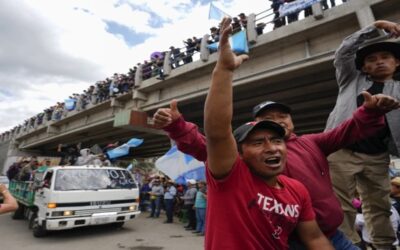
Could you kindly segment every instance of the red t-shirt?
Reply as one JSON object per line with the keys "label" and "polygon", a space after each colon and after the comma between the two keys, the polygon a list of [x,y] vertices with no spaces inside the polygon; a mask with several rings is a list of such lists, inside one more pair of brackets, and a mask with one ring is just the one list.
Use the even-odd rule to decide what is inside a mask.
{"label": "red t-shirt", "polygon": [[217,250],[226,249],[250,250],[255,249],[288,249],[288,236],[295,228],[299,221],[307,221],[316,219],[312,208],[310,197],[303,184],[293,179],[282,175],[278,176],[278,181],[283,187],[279,189],[268,186],[261,178],[251,173],[246,164],[238,157],[234,165],[230,174],[225,178],[221,180],[214,179],[207,167],[207,178],[208,190],[207,203],[205,249],[213,249]]}
{"label": "red t-shirt", "polygon": [[[359,140],[367,138],[373,135],[385,126],[385,120],[382,112],[368,109],[361,105],[353,114],[353,118],[347,120],[337,127],[324,133],[308,134],[299,137],[293,134],[286,140],[287,150],[287,165],[282,174],[288,176],[297,180],[304,184],[310,194],[312,201],[317,222],[320,228],[325,234],[329,238],[335,234],[337,229],[343,220],[343,213],[339,201],[334,193],[329,173],[329,167],[326,157],[332,153],[338,150],[354,143]],[[193,156],[200,161],[206,161],[207,157],[206,144],[205,137],[199,133],[196,125],[191,123],[186,122],[181,117],[164,129],[174,141],[175,140],[180,151]]]}

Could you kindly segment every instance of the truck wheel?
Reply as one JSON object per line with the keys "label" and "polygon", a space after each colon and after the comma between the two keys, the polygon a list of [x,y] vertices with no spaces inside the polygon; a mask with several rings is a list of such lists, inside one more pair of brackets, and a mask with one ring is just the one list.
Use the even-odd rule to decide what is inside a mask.
{"label": "truck wheel", "polygon": [[25,218],[24,217],[24,213],[25,207],[23,204],[19,203],[18,204],[18,208],[14,213],[13,212],[12,219],[16,220]]}
{"label": "truck wheel", "polygon": [[37,219],[37,213],[35,212],[33,212],[32,215],[30,215],[28,228],[31,229],[33,229],[34,224],[36,219]]}
{"label": "truck wheel", "polygon": [[47,235],[47,231],[44,226],[38,224],[38,220],[36,217],[34,220],[32,230],[33,228],[33,233],[34,237],[41,238],[39,237],[43,237]]}

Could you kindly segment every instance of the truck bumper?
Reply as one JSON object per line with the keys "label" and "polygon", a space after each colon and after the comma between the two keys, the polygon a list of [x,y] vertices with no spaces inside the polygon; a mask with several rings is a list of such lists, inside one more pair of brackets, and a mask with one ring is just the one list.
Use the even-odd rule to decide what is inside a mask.
{"label": "truck bumper", "polygon": [[42,225],[45,225],[46,230],[61,230],[93,225],[98,225],[116,223],[120,222],[124,222],[135,218],[141,211],[133,211],[135,212],[122,213],[116,214],[118,213],[103,213],[93,214],[92,216],[78,217],[61,218],[53,219],[47,219],[42,222]]}

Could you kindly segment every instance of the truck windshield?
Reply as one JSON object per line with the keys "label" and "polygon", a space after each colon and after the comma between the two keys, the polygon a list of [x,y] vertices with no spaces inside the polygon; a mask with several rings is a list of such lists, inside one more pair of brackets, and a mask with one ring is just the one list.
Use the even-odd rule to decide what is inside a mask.
{"label": "truck windshield", "polygon": [[137,187],[132,177],[129,172],[125,170],[109,169],[62,169],[57,171],[55,181],[54,189],[59,191],[78,190],[90,190],[113,189],[131,189]]}

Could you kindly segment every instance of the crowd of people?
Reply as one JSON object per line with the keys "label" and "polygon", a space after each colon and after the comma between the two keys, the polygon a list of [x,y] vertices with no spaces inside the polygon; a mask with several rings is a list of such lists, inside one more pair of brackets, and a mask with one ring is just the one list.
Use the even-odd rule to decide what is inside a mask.
{"label": "crowd of people", "polygon": [[[272,2],[271,7],[273,11],[274,15],[273,21],[274,25],[274,29],[278,28],[287,24],[297,21],[299,17],[300,12],[297,12],[284,16],[281,17],[279,11],[280,7],[286,3],[294,2],[296,0],[268,0]],[[322,9],[325,10],[332,8],[336,6],[336,4],[335,0],[330,0],[330,8],[327,2],[327,0],[321,0]],[[309,16],[313,14],[311,6],[304,9],[304,15],[305,17]],[[342,0],[342,2],[347,2],[347,0]]]}
{"label": "crowd of people", "polygon": [[166,219],[163,223],[173,223],[175,217],[179,219],[182,223],[187,223],[184,228],[191,231],[195,234],[201,236],[205,236],[205,214],[207,203],[207,192],[206,183],[200,180],[188,179],[186,185],[176,184],[173,180],[156,175],[152,177],[146,176],[144,179],[140,189],[140,208],[142,212],[148,212],[149,214],[148,218],[159,218],[162,211],[165,211]]}
{"label": "crowd of people", "polygon": [[[102,152],[97,152],[97,155],[89,148],[81,148],[81,144],[79,143],[75,145],[68,145],[59,144],[53,156],[59,159],[56,165],[70,165],[81,166],[86,165],[107,166],[111,166],[111,159],[107,156],[107,151],[117,147],[119,143],[109,144],[103,149],[99,148]],[[53,164],[49,158],[44,158],[43,160],[39,161],[37,156],[31,156],[29,157],[22,157],[18,160],[10,165],[7,169],[6,175],[9,180],[24,181],[33,181],[36,172],[42,173]]]}

